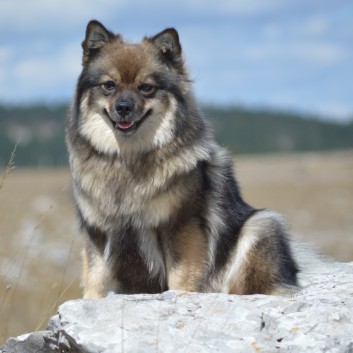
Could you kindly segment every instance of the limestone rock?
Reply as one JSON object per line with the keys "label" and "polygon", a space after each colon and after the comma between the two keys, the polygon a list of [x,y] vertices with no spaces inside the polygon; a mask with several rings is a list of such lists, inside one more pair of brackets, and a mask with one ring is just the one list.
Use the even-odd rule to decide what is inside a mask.
{"label": "limestone rock", "polygon": [[113,295],[103,299],[88,301],[84,300],[68,301],[59,307],[58,314],[51,319],[47,331],[21,336],[10,340],[0,348],[0,353],[28,353],[35,352],[50,353],[55,352],[104,353],[122,352],[129,353],[148,352],[172,353],[285,352],[322,352],[353,353],[353,263],[349,264],[332,264],[331,271],[314,276],[311,282],[291,297],[266,296],[262,295],[242,296],[219,294],[207,294],[169,291],[161,294],[151,295]]}

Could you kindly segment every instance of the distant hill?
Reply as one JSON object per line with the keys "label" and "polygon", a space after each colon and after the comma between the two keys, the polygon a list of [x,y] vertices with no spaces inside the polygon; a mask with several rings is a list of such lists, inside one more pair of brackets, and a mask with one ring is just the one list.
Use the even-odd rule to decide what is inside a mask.
{"label": "distant hill", "polygon": [[345,149],[353,147],[353,121],[344,124],[331,121],[325,121],[309,116],[305,117],[294,113],[288,113],[264,110],[255,110],[236,108],[217,108],[205,107],[204,110],[205,115],[211,122],[214,128],[215,134],[218,141],[234,153],[257,153],[280,152]]}
{"label": "distant hill", "polygon": [[15,162],[16,166],[58,166],[67,164],[67,157],[64,139],[64,129],[67,110],[67,105],[51,106],[39,106],[21,107],[0,107],[0,167],[6,165],[15,145],[18,144],[16,151]]}
{"label": "distant hill", "polygon": [[[324,150],[353,148],[353,121],[346,124],[334,123],[288,113],[244,109],[236,107],[229,108],[209,107],[203,107],[204,114],[214,128],[217,141],[235,154]],[[0,167],[6,165],[16,143],[18,143],[15,160],[16,166],[61,166],[67,164],[67,156],[64,138],[64,129],[68,105],[52,106],[37,105],[26,107],[0,107]]]}

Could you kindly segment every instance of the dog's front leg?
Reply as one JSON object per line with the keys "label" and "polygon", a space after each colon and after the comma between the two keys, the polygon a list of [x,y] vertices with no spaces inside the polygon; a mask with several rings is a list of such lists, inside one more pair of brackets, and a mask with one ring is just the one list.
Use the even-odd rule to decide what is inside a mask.
{"label": "dog's front leg", "polygon": [[190,222],[190,223],[180,228],[177,232],[172,235],[172,240],[168,246],[167,257],[167,274],[168,288],[174,290],[197,291],[201,291],[202,289],[205,277],[208,257],[207,244],[206,238],[197,222]]}
{"label": "dog's front leg", "polygon": [[111,277],[111,272],[102,254],[88,241],[86,241],[85,246],[82,252],[83,268],[82,276],[83,298],[86,299],[95,299],[105,297],[111,291],[115,291],[114,282]]}

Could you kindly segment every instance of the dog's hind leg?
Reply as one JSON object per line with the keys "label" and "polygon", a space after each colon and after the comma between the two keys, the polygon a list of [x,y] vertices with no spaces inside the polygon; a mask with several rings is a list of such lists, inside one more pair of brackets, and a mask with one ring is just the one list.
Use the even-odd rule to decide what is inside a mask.
{"label": "dog's hind leg", "polygon": [[286,226],[284,221],[281,216],[272,211],[266,210],[261,210],[252,215],[245,223],[240,233],[238,242],[231,256],[224,274],[224,284],[223,291],[227,293],[238,294],[274,294],[278,293],[283,294],[294,289],[297,284],[296,273],[297,275],[297,266],[292,256],[286,233]]}

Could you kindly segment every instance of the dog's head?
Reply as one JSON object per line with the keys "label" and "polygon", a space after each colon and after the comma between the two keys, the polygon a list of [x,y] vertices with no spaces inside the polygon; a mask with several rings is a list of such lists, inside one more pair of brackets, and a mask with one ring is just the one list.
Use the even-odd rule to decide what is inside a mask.
{"label": "dog's head", "polygon": [[83,50],[83,69],[78,82],[76,98],[76,104],[79,108],[80,121],[78,125],[81,133],[92,143],[95,148],[104,153],[114,153],[124,150],[147,150],[163,145],[172,139],[177,125],[175,115],[178,106],[189,93],[189,81],[184,66],[179,38],[177,31],[171,27],[152,37],[146,37],[140,44],[131,44],[124,41],[122,37],[109,31],[100,23],[92,20],[87,27],[85,39],[82,44]]}

